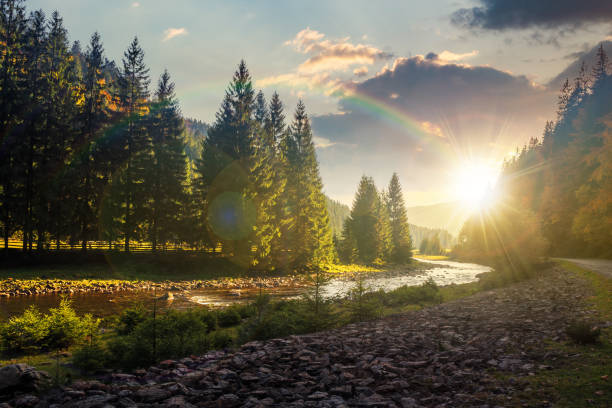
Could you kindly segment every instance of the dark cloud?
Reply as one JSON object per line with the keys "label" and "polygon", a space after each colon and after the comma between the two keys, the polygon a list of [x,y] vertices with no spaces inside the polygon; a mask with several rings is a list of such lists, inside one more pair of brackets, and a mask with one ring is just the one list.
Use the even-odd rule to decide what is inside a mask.
{"label": "dark cloud", "polygon": [[451,21],[457,25],[469,28],[477,28],[497,30],[514,29],[521,29],[533,27],[544,28],[559,28],[559,26],[574,27],[579,27],[587,23],[601,23],[612,22],[612,1],[605,0],[480,0],[481,6],[477,7],[460,9],[452,14]]}
{"label": "dark cloud", "polygon": [[[397,59],[392,67],[361,83],[355,84],[349,90],[354,95],[340,100],[340,114],[313,117],[313,130],[316,135],[337,144],[319,151],[323,178],[332,190],[344,194],[345,189],[352,191],[363,171],[382,183],[387,181],[393,171],[398,171],[407,189],[424,191],[437,184],[442,185],[456,161],[469,156],[498,160],[532,136],[541,134],[545,121],[553,116],[555,95],[545,87],[537,86],[523,76],[517,76],[489,67],[444,63],[433,56]],[[338,177],[338,171],[347,172],[349,180]],[[344,170],[337,169],[335,163],[343,163]]]}

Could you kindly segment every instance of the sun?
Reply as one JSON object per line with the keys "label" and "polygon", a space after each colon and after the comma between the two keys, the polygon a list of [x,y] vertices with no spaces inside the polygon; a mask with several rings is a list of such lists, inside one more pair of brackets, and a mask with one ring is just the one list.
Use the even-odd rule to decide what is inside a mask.
{"label": "sun", "polygon": [[464,163],[453,173],[454,194],[456,199],[462,203],[467,209],[473,211],[485,208],[493,204],[494,189],[499,173],[499,169],[493,166],[482,163],[473,162],[475,163]]}

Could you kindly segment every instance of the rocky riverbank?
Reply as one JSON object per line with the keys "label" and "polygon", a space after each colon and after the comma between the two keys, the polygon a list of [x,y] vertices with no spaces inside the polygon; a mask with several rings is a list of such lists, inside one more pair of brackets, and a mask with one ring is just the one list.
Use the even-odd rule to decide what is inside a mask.
{"label": "rocky riverbank", "polygon": [[17,279],[10,279],[0,280],[0,297],[27,296],[38,295],[87,293],[102,293],[109,294],[121,291],[181,291],[210,288],[215,289],[240,289],[290,287],[301,287],[305,285],[304,276],[245,278],[230,278],[207,280],[173,281],[154,282],[150,281],[102,280],[75,280],[53,279],[33,279],[29,280]]}
{"label": "rocky riverbank", "polygon": [[12,399],[7,406],[130,407],[160,406],[169,407],[258,407],[262,406],[327,407],[357,406],[370,407],[414,407],[505,406],[515,393],[529,390],[525,377],[549,368],[549,361],[565,357],[546,350],[543,341],[562,342],[566,340],[565,327],[569,321],[589,315],[584,302],[590,289],[585,282],[561,269],[555,269],[545,276],[510,287],[478,294],[472,297],[411,313],[347,326],[333,331],[246,344],[236,351],[215,351],[199,357],[192,356],[178,361],[165,361],[154,367],[129,374],[114,373],[95,381],[77,382],[68,387],[53,390],[43,396],[25,394]]}
{"label": "rocky riverbank", "polygon": [[[233,290],[263,288],[268,289],[282,287],[289,287],[298,288],[306,286],[306,276],[297,274],[286,276],[225,278],[202,280],[185,280],[177,281],[169,280],[158,282],[143,280],[129,280],[81,279],[77,280],[67,279],[15,279],[11,278],[0,280],[0,298],[5,297],[58,294],[93,293],[111,294],[120,291],[182,291],[202,289],[228,289]],[[389,277],[408,274],[417,274],[437,266],[430,263],[420,262],[404,266],[388,267],[379,269],[355,266],[355,268],[343,267],[342,271],[333,273],[334,278],[349,281],[355,280],[359,274],[366,276],[376,275],[380,277]]]}

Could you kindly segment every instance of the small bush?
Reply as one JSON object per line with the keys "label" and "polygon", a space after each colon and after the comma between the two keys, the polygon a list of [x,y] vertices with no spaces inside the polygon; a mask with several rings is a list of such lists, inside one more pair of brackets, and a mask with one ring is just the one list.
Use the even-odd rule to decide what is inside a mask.
{"label": "small bush", "polygon": [[233,344],[233,340],[232,336],[228,333],[224,331],[213,331],[209,336],[208,340],[210,344],[212,349],[225,349]]}
{"label": "small bush", "polygon": [[575,343],[584,345],[589,344],[595,344],[599,342],[599,338],[601,334],[601,329],[595,326],[588,322],[584,321],[575,321],[570,324],[566,329],[566,333]]}
{"label": "small bush", "polygon": [[20,316],[12,316],[4,325],[0,326],[0,338],[2,350],[8,354],[22,353],[31,354],[38,352],[44,347],[44,339],[48,337],[49,329],[48,321],[33,304]]}
{"label": "small bush", "polygon": [[419,304],[429,302],[438,303],[442,301],[442,297],[440,293],[439,288],[432,278],[431,278],[419,286],[403,286],[391,291],[387,293],[382,292],[381,297],[385,305],[389,306],[393,306],[413,304]]}
{"label": "small bush", "polygon": [[208,329],[200,311],[187,311],[183,312],[169,311],[168,313],[155,318],[150,317],[136,326],[130,334],[117,336],[111,339],[107,344],[109,352],[109,359],[112,365],[128,369],[147,366],[161,360],[183,357],[187,355],[205,352],[210,348],[210,340],[207,335]]}
{"label": "small bush", "polygon": [[50,309],[49,314],[41,314],[35,306],[31,306],[20,316],[14,316],[6,323],[0,327],[0,342],[3,351],[7,354],[25,353],[30,354],[42,351],[51,351],[63,349],[84,342],[88,336],[97,331],[99,322],[90,315],[79,317],[71,306],[71,301],[62,298],[59,307]]}
{"label": "small bush", "polygon": [[75,367],[85,372],[94,372],[103,368],[108,364],[108,359],[107,350],[96,344],[88,344],[74,351],[72,361]]}
{"label": "small bush", "polygon": [[240,324],[242,318],[239,312],[233,307],[229,307],[220,310],[217,315],[217,319],[219,327],[231,327]]}
{"label": "small bush", "polygon": [[122,335],[126,335],[132,333],[138,324],[139,324],[146,320],[149,314],[142,304],[139,304],[135,306],[124,310],[119,316],[118,321],[116,325],[116,330],[118,334]]}

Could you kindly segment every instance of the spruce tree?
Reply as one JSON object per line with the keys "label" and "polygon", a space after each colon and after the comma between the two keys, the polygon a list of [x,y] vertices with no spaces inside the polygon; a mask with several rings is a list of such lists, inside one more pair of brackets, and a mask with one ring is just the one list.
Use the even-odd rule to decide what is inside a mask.
{"label": "spruce tree", "polygon": [[23,162],[19,156],[19,148],[22,142],[21,130],[23,123],[23,112],[26,105],[26,92],[23,85],[25,81],[24,75],[26,59],[23,50],[26,41],[27,19],[25,15],[24,0],[0,0],[0,186],[0,220],[5,249],[8,249],[9,239],[20,225],[22,201],[20,199],[19,170]]}
{"label": "spruce tree", "polygon": [[392,244],[391,261],[398,263],[404,263],[409,262],[412,256],[412,245],[403,195],[398,175],[394,173],[390,181],[387,193],[387,205],[391,228]]}
{"label": "spruce tree", "polygon": [[108,86],[105,81],[102,73],[103,67],[103,55],[104,51],[99,34],[96,32],[91,36],[90,43],[86,51],[82,85],[83,102],[79,114],[81,126],[77,137],[78,151],[72,166],[77,200],[74,207],[75,219],[78,224],[82,250],[86,250],[87,241],[91,238],[91,232],[97,220],[98,212],[93,204],[99,200],[96,196],[96,165],[95,161],[105,158],[100,149],[101,145],[96,143],[97,136],[102,132],[106,123],[110,116],[105,95]]}
{"label": "spruce tree", "polygon": [[159,79],[154,102],[149,117],[149,133],[152,144],[152,155],[147,156],[148,160],[145,176],[145,191],[148,196],[146,207],[148,230],[148,237],[152,244],[153,251],[157,250],[159,244],[163,246],[170,240],[178,241],[181,228],[182,209],[185,202],[186,167],[187,163],[184,146],[183,122],[174,90],[175,86],[166,70]]}
{"label": "spruce tree", "polygon": [[288,249],[291,253],[293,266],[299,267],[312,263],[317,264],[333,261],[333,245],[325,198],[322,192],[322,182],[320,177],[310,123],[303,102],[299,101],[287,141],[287,151],[286,155],[288,166],[287,188],[289,201],[288,205],[293,222],[287,237]]}
{"label": "spruce tree", "polygon": [[603,43],[601,43],[596,55],[596,60],[592,70],[592,81],[593,87],[597,87],[602,79],[604,79],[608,74],[609,63],[609,59],[603,47]]}
{"label": "spruce tree", "polygon": [[[40,191],[38,205],[39,213],[47,215],[47,219],[39,219],[38,231],[39,247],[47,240],[43,237],[44,232],[49,232],[56,241],[57,246],[66,227],[68,211],[65,203],[70,200],[70,189],[74,186],[67,170],[69,158],[72,154],[72,149],[81,147],[74,142],[79,124],[77,108],[77,101],[82,97],[74,61],[68,48],[68,35],[59,13],[55,12],[51,16],[50,27],[47,42],[45,71],[46,85],[46,92],[42,106],[42,110],[47,117],[44,130],[47,138],[47,144],[41,158],[39,166],[41,170],[42,176],[37,177],[38,184],[36,188]],[[91,224],[95,224],[95,218]]]}
{"label": "spruce tree", "polygon": [[210,129],[203,145],[202,156],[198,166],[200,189],[205,195],[205,213],[206,221],[214,246],[221,244],[224,254],[243,266],[253,265],[252,247],[255,243],[254,234],[257,212],[253,199],[255,195],[252,170],[255,166],[255,154],[256,148],[254,134],[257,127],[253,117],[254,104],[255,100],[251,77],[245,64],[242,60],[228,89],[219,111],[216,116],[216,121]]}
{"label": "spruce tree", "polygon": [[[41,109],[44,100],[46,85],[45,78],[43,74],[47,36],[47,27],[45,15],[41,10],[30,13],[26,35],[26,43],[24,49],[26,57],[25,72],[26,77],[25,84],[27,95],[24,123],[25,141],[20,145],[22,164],[19,180],[23,180],[22,227],[23,232],[22,241],[23,251],[32,249],[34,224],[37,217],[34,213],[35,197],[41,191],[36,191],[34,184],[37,179],[37,156],[44,156],[44,148],[47,136],[44,131],[46,115]],[[38,214],[38,218],[42,218],[43,214]]]}
{"label": "spruce tree", "polygon": [[125,53],[122,61],[123,67],[119,79],[119,91],[118,98],[119,106],[123,115],[123,130],[121,134],[121,144],[124,150],[122,154],[123,164],[119,179],[114,181],[119,183],[120,199],[123,212],[122,227],[124,238],[124,249],[129,252],[131,240],[139,237],[140,218],[143,204],[142,180],[144,176],[143,162],[140,153],[147,150],[149,142],[146,133],[146,127],[143,118],[148,109],[149,85],[149,71],[144,62],[144,53],[136,36]]}
{"label": "spruce tree", "polygon": [[353,203],[349,220],[348,227],[350,231],[347,235],[351,237],[355,245],[354,249],[358,261],[369,265],[379,258],[383,251],[383,243],[380,236],[380,220],[379,216],[380,206],[380,197],[373,180],[372,177],[362,176]]}

